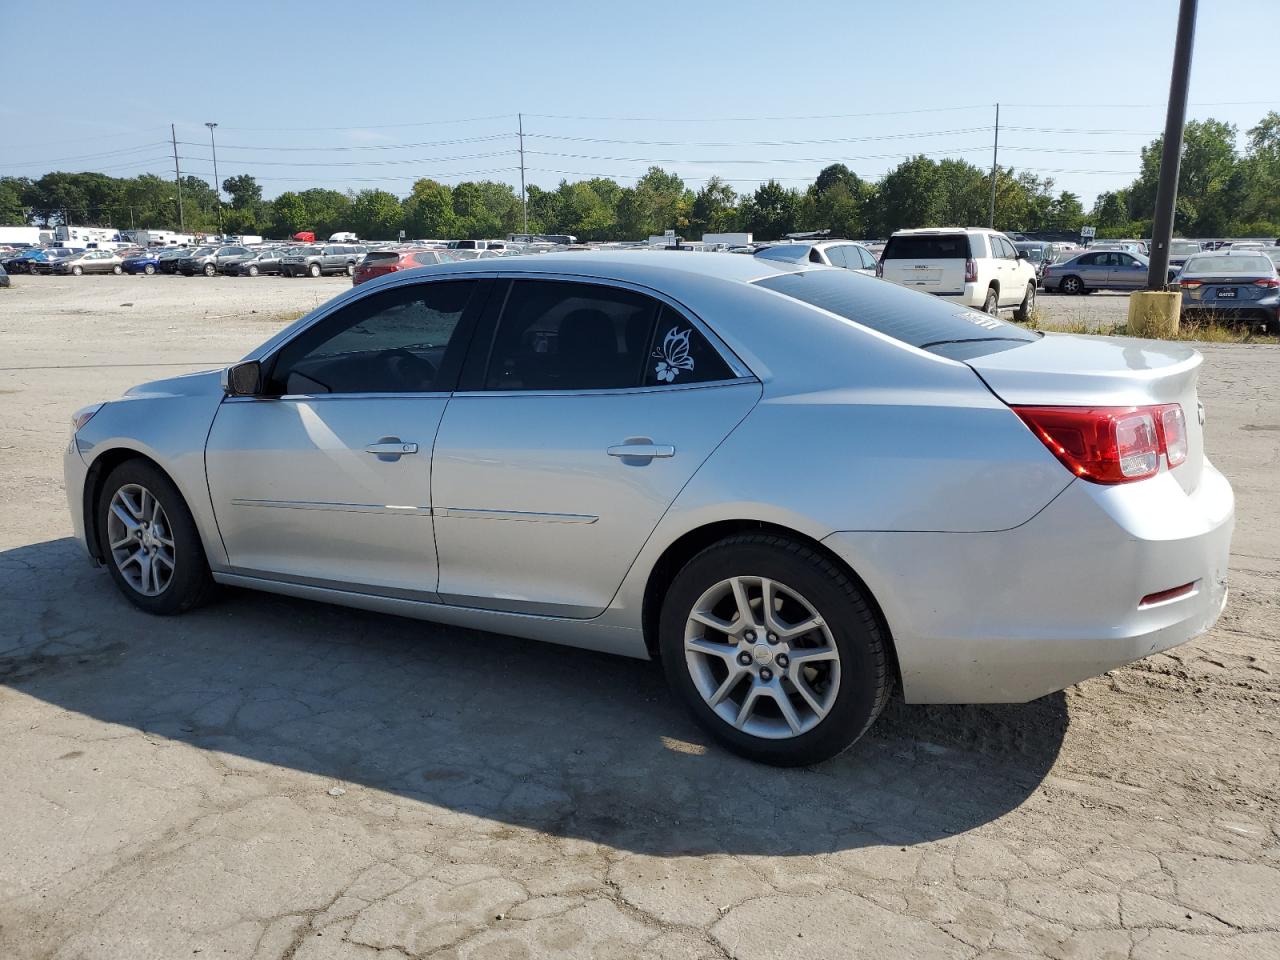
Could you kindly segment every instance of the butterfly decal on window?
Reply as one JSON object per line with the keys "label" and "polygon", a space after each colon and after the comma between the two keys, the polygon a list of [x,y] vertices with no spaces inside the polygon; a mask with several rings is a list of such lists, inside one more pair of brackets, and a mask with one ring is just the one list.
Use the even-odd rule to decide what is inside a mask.
{"label": "butterfly decal on window", "polygon": [[667,383],[672,383],[681,370],[694,370],[695,362],[690,355],[690,344],[691,330],[678,331],[674,326],[665,336],[659,350],[654,351],[653,356],[659,360],[655,370],[658,379]]}

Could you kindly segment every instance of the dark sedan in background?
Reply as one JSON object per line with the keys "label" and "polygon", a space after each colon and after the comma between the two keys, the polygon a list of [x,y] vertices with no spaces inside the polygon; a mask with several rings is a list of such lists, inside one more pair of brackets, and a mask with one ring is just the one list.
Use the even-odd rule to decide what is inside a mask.
{"label": "dark sedan in background", "polygon": [[1182,293],[1182,314],[1184,318],[1209,317],[1217,319],[1262,323],[1271,332],[1280,334],[1280,275],[1274,262],[1260,250],[1240,250],[1231,252],[1198,254],[1187,259],[1179,277],[1179,283]]}
{"label": "dark sedan in background", "polygon": [[220,271],[226,275],[255,277],[259,275],[280,275],[282,259],[291,248],[283,247],[276,247],[250,251],[246,254],[228,259],[220,267]]}

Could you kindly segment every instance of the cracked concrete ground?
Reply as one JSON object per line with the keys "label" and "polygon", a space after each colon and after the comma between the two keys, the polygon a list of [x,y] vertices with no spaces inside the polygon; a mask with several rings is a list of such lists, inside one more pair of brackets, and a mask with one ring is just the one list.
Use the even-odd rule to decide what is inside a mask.
{"label": "cracked concrete ground", "polygon": [[710,747],[667,695],[657,666],[242,591],[182,619],[155,620],[132,609],[70,539],[58,461],[72,409],[149,378],[233,359],[279,327],[279,314],[343,290],[343,281],[19,277],[0,303],[0,958],[82,960],[626,957],[631,958],[1234,958],[1280,958],[1280,652],[1280,347],[1208,346],[1202,383],[1210,455],[1235,485],[1239,506],[1227,609],[1217,628],[1195,642],[1027,705],[941,708],[894,704],[864,741],[839,760],[811,770],[776,770],[745,763]]}

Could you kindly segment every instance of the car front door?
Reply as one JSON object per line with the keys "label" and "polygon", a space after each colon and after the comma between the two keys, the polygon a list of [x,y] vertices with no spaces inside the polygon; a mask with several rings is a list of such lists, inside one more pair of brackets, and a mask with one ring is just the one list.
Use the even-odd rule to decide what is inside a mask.
{"label": "car front door", "polygon": [[623,285],[550,279],[516,279],[490,299],[495,314],[480,326],[457,393],[448,405],[437,437],[431,476],[442,601],[460,605],[586,619],[606,609],[639,551],[672,501],[707,457],[758,401],[762,388],[746,369],[681,309]]}
{"label": "car front door", "polygon": [[347,304],[298,334],[264,363],[265,386],[260,397],[230,397],[219,406],[206,446],[206,469],[217,522],[234,571],[244,575],[421,599],[434,599],[437,580],[430,483],[432,445],[460,365],[475,312],[488,289],[482,281],[467,279],[395,285]]}

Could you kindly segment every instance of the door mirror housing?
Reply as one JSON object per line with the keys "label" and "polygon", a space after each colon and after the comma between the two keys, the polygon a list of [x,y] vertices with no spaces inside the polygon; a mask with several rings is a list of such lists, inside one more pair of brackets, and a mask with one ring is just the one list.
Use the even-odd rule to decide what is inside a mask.
{"label": "door mirror housing", "polygon": [[221,379],[222,389],[227,396],[243,396],[252,397],[260,395],[262,388],[262,369],[261,362],[257,360],[250,360],[235,364],[224,369]]}

